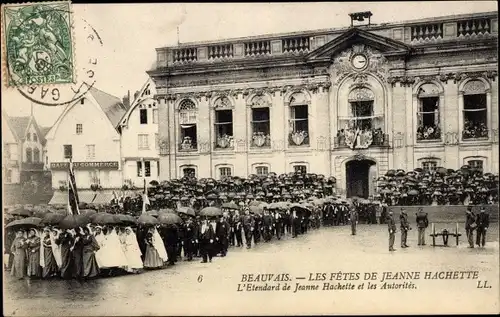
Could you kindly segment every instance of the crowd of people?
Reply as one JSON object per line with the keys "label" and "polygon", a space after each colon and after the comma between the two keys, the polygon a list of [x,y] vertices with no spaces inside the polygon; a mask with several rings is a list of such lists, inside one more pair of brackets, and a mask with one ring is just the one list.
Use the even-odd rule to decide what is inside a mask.
{"label": "crowd of people", "polygon": [[417,140],[437,140],[441,138],[441,133],[439,125],[435,124],[433,125],[423,126],[419,126],[417,129]]}
{"label": "crowd of people", "polygon": [[447,169],[442,167],[438,167],[433,170],[424,170],[418,167],[412,171],[406,172],[403,170],[389,170],[386,175],[378,178],[377,183],[378,192],[374,197],[389,205],[475,205],[498,204],[498,175],[494,175],[490,173],[483,174],[482,170],[465,165],[457,170]]}
{"label": "crowd of people", "polygon": [[463,139],[485,138],[489,137],[488,136],[488,130],[487,125],[483,122],[474,122],[469,120],[465,120],[464,127],[462,134]]}

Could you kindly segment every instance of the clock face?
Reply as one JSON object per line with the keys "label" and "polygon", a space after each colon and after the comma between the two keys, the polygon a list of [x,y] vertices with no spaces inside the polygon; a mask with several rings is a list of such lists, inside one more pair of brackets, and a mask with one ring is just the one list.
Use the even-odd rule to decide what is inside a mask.
{"label": "clock face", "polygon": [[360,55],[355,55],[352,59],[352,64],[354,68],[359,69],[366,67],[368,62],[366,56],[359,54]]}

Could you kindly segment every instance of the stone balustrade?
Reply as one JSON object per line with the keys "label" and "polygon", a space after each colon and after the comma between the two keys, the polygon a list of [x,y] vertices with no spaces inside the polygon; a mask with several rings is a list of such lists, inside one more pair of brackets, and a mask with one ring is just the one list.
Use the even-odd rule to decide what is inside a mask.
{"label": "stone balustrade", "polygon": [[[187,64],[222,61],[279,56],[303,55],[313,51],[346,32],[350,28],[339,28],[289,34],[264,36],[201,43],[183,44],[179,46],[161,48],[157,49],[157,68],[176,66]],[[444,17],[440,19],[431,19],[390,24],[363,26],[359,28],[378,34],[383,34],[395,40],[403,42],[409,45],[417,45],[437,42],[463,40],[472,40],[477,38],[494,37],[498,36],[498,19],[495,12],[463,15],[454,17]]]}

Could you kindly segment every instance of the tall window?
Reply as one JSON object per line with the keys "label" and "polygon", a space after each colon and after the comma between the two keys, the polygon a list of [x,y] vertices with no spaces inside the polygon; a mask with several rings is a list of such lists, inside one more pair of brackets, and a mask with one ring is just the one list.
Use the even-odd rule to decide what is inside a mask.
{"label": "tall window", "polygon": [[147,124],[148,122],[148,116],[147,109],[140,109],[140,124]]}
{"label": "tall window", "polygon": [[421,85],[418,91],[418,98],[419,110],[417,114],[418,123],[417,130],[417,141],[426,140],[440,140],[441,138],[439,107],[439,89],[435,84],[430,83]]}
{"label": "tall window", "polygon": [[81,124],[76,124],[76,134],[80,135],[81,134],[83,133],[83,125]]}
{"label": "tall window", "polygon": [[221,167],[220,166],[219,171],[220,178],[222,178],[226,177],[231,176],[231,168],[229,167]]}
{"label": "tall window", "polygon": [[8,144],[4,144],[4,158],[8,160],[10,160],[12,156],[11,150],[10,149],[10,145]]}
{"label": "tall window", "polygon": [[463,129],[462,136],[464,140],[480,138],[488,138],[487,109],[487,101],[484,83],[478,80],[474,80],[465,84],[464,89],[463,103],[464,107],[463,112]]}
{"label": "tall window", "polygon": [[157,161],[157,176],[160,176],[160,161]]}
{"label": "tall window", "polygon": [[38,138],[36,134],[37,133],[33,133],[33,140],[34,142],[38,142]]}
{"label": "tall window", "polygon": [[100,181],[99,174],[98,170],[91,170],[90,172],[89,170],[89,175],[90,183],[93,184],[100,184]]}
{"label": "tall window", "polygon": [[422,164],[422,168],[424,171],[431,172],[436,170],[437,166],[437,161],[433,161],[429,160],[430,161],[423,161]]}
{"label": "tall window", "polygon": [[228,148],[233,146],[233,117],[232,110],[215,110],[215,119],[216,141],[216,146],[220,148]]}
{"label": "tall window", "polygon": [[158,124],[158,109],[152,109],[153,119],[153,124]]}
{"label": "tall window", "polygon": [[151,162],[149,161],[144,161],[144,163],[143,165],[141,161],[137,161],[137,175],[138,177],[142,177],[143,176],[143,172],[145,169],[145,177],[150,177],[151,175]]}
{"label": "tall window", "polygon": [[31,134],[29,133],[26,134],[26,139],[27,141],[31,141]]}
{"label": "tall window", "polygon": [[139,134],[138,137],[138,146],[139,150],[145,150],[149,149],[148,134]]}
{"label": "tall window", "polygon": [[32,154],[32,150],[31,148],[27,148],[26,151],[26,162],[28,163],[32,163],[33,159]]}
{"label": "tall window", "polygon": [[308,110],[308,105],[290,105],[290,139],[289,141],[291,145],[305,145],[309,144],[309,133]]}
{"label": "tall window", "polygon": [[72,145],[63,145],[64,158],[67,159],[71,159],[72,157]]}
{"label": "tall window", "polygon": [[95,145],[91,144],[93,145],[86,145],[87,159],[94,159],[95,157]]}
{"label": "tall window", "polygon": [[196,172],[195,168],[183,168],[183,177],[196,177]]}
{"label": "tall window", "polygon": [[307,166],[305,165],[295,165],[294,168],[295,173],[297,173],[306,174],[307,172]]}
{"label": "tall window", "polygon": [[40,152],[38,148],[35,148],[33,152],[33,159],[34,163],[39,163],[40,161]]}
{"label": "tall window", "polygon": [[256,174],[259,175],[265,175],[269,174],[269,168],[266,166],[257,166],[256,169]]}
{"label": "tall window", "polygon": [[194,102],[188,99],[185,99],[180,103],[179,108],[180,139],[180,150],[192,150],[197,148],[197,117],[196,108]]}
{"label": "tall window", "polygon": [[252,108],[252,144],[259,147],[266,146],[270,146],[270,111],[269,107],[264,107],[260,108]]}
{"label": "tall window", "polygon": [[467,162],[469,166],[478,170],[483,171],[483,160],[470,160]]}

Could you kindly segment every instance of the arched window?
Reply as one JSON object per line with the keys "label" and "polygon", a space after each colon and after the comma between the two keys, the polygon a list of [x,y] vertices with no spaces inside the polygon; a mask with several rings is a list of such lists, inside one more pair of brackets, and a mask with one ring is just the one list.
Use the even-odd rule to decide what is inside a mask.
{"label": "arched window", "polygon": [[193,101],[189,99],[183,99],[179,105],[179,113],[180,135],[180,139],[179,150],[197,150],[197,116],[196,107]]}
{"label": "arched window", "polygon": [[269,147],[271,143],[270,132],[270,103],[266,95],[257,95],[251,99],[249,104],[251,108],[251,122],[252,136],[251,138],[252,142],[252,146],[263,147]]}
{"label": "arched window", "polygon": [[227,177],[233,176],[233,166],[231,165],[219,165],[221,166],[216,166],[217,174],[218,172],[219,179],[223,179]]}
{"label": "arched window", "polygon": [[463,140],[468,140],[488,137],[487,110],[487,97],[485,84],[479,80],[471,80],[464,85],[463,90],[463,127],[462,136]]}
{"label": "arched window", "polygon": [[40,152],[38,148],[35,148],[33,152],[33,159],[34,163],[39,163],[40,161]]}
{"label": "arched window", "polygon": [[216,148],[234,148],[233,131],[233,114],[231,101],[226,97],[224,96],[219,98],[214,102],[215,120],[215,126]]}
{"label": "arched window", "polygon": [[26,139],[27,141],[31,141],[31,133],[27,133],[26,135]]}
{"label": "arched window", "polygon": [[26,151],[26,162],[28,163],[32,163],[33,159],[32,154],[32,150],[31,148],[27,148]]}
{"label": "arched window", "polygon": [[38,138],[36,134],[37,133],[33,133],[33,140],[34,142],[38,142]]}
{"label": "arched window", "polygon": [[439,88],[434,84],[429,83],[421,85],[418,91],[417,95],[418,101],[418,108],[417,117],[418,121],[417,128],[417,141],[432,140],[440,140],[441,138],[440,118],[439,97]]}
{"label": "arched window", "polygon": [[303,92],[296,92],[291,95],[289,99],[290,116],[289,121],[289,145],[297,146],[304,145],[309,145],[309,99],[307,95]]}
{"label": "arched window", "polygon": [[426,157],[419,160],[420,161],[420,165],[423,170],[427,172],[431,172],[435,171],[438,166],[440,166],[440,159],[436,157]]}

